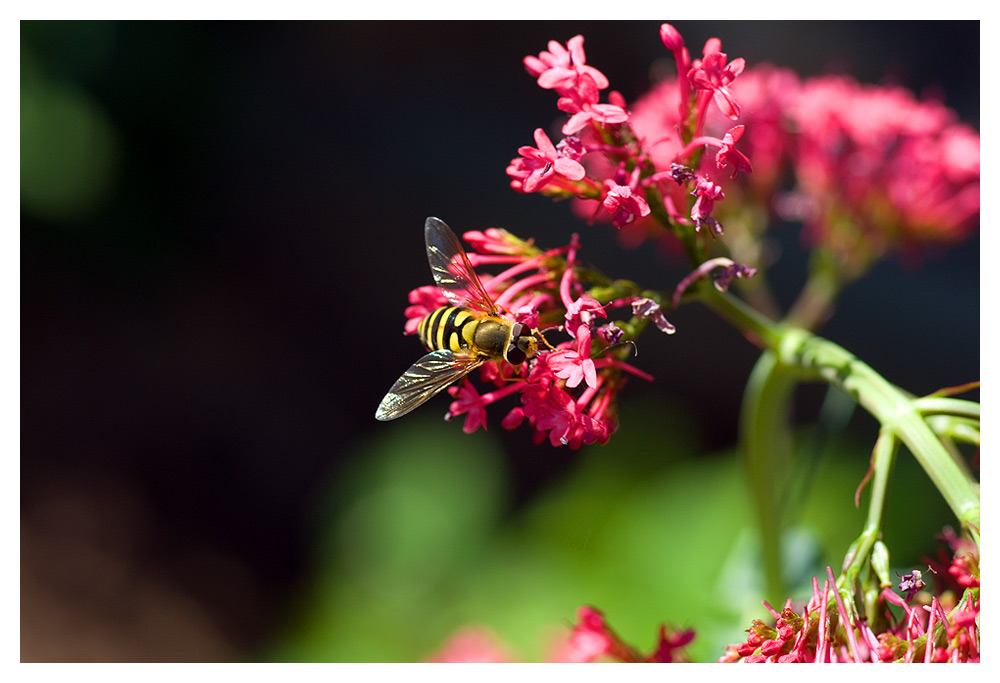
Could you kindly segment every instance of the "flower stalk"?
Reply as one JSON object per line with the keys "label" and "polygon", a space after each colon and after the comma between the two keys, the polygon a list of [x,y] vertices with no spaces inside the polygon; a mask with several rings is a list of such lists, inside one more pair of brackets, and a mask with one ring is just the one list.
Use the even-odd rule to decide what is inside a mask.
{"label": "flower stalk", "polygon": [[754,496],[757,518],[760,526],[767,595],[774,597],[786,593],[779,570],[781,522],[776,502],[780,497],[780,485],[773,473],[787,472],[792,456],[788,408],[797,382],[824,382],[846,393],[878,420],[882,426],[873,461],[876,480],[867,523],[847,567],[856,575],[857,563],[864,561],[880,532],[888,475],[897,443],[904,443],[930,478],[960,522],[979,544],[980,507],[978,490],[963,467],[946,448],[927,419],[938,414],[971,420],[970,425],[978,425],[979,407],[973,402],[938,396],[915,398],[890,383],[870,367],[841,347],[802,328],[771,321],[734,296],[704,286],[698,291],[703,302],[745,333],[764,351],[749,379],[741,413],[741,444]]}

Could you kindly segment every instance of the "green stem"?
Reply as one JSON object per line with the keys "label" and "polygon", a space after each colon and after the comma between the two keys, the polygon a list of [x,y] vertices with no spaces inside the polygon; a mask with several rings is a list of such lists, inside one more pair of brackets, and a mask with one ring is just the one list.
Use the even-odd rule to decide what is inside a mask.
{"label": "green stem", "polygon": [[[887,381],[870,367],[842,348],[801,328],[771,321],[732,295],[720,293],[705,282],[697,293],[705,304],[746,333],[751,340],[765,351],[752,373],[741,411],[741,441],[756,499],[756,510],[761,529],[769,596],[780,589],[780,579],[768,562],[777,562],[780,555],[775,553],[780,535],[773,475],[790,455],[791,446],[787,418],[793,388],[798,381],[820,381],[839,388],[875,417],[881,423],[884,434],[891,434],[908,448],[928,475],[960,522],[969,530],[978,546],[980,529],[980,505],[978,488],[927,423],[926,416],[941,413],[979,419],[978,406],[972,402],[936,397],[914,398]],[[866,550],[855,555],[863,559],[875,540],[884,502],[884,488],[879,488],[870,510],[865,532],[859,540]],[[887,473],[889,465],[881,465],[876,474]]]}
{"label": "green stem", "polygon": [[876,540],[880,537],[882,528],[890,475],[894,464],[898,443],[892,430],[884,428],[880,431],[872,456],[872,486],[867,519],[862,533],[852,546],[844,565],[840,583],[841,587],[852,585],[870,554]]}
{"label": "green stem", "polygon": [[852,397],[878,420],[884,429],[891,429],[913,454],[964,526],[970,530],[979,545],[980,507],[978,491],[955,461],[927,423],[920,411],[920,399],[914,399],[884,379],[869,366],[839,346],[801,330],[792,329],[785,334],[778,352],[779,362],[799,370],[804,380],[823,381],[838,387]]}
{"label": "green stem", "polygon": [[698,295],[702,302],[725,319],[744,332],[753,343],[763,349],[777,350],[786,331],[784,325],[776,323],[748,305],[738,298],[729,294],[720,292],[710,283],[703,280],[699,284]]}
{"label": "green stem", "polygon": [[915,409],[926,415],[947,415],[970,418],[978,421],[980,417],[980,403],[959,399],[945,398],[930,396],[916,399],[913,403]]}
{"label": "green stem", "polygon": [[741,408],[740,421],[740,441],[750,485],[754,498],[757,523],[761,536],[761,548],[766,588],[766,599],[773,602],[782,600],[785,590],[781,568],[781,552],[780,541],[783,528],[781,510],[779,503],[787,476],[781,476],[791,471],[792,446],[788,424],[788,410],[796,382],[795,376],[780,369],[774,351],[765,351],[756,364],[748,381]]}
{"label": "green stem", "polygon": [[824,252],[814,252],[810,275],[802,291],[791,307],[785,319],[789,324],[813,330],[826,321],[832,311],[833,303],[843,284],[833,260]]}

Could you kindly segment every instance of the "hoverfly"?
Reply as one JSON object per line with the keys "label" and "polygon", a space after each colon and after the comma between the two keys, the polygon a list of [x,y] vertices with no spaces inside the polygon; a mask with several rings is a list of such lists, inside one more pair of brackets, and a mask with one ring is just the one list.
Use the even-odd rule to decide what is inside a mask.
{"label": "hoverfly", "polygon": [[429,352],[418,360],[396,381],[382,400],[375,414],[376,420],[387,421],[405,415],[453,383],[487,362],[505,360],[514,365],[518,365],[533,357],[539,350],[539,344],[552,348],[539,331],[505,317],[482,285],[457,237],[442,220],[430,216],[425,222],[424,234],[428,261],[436,284],[450,304],[439,308],[426,315],[419,323],[418,335]]}

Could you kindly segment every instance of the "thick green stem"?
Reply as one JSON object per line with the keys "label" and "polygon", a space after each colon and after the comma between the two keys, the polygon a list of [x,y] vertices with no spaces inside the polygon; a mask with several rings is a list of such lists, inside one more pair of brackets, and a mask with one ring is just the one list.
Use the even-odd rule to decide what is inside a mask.
{"label": "thick green stem", "polygon": [[913,454],[964,526],[969,529],[978,544],[980,521],[980,507],[978,491],[928,425],[920,411],[918,401],[888,382],[866,364],[839,346],[801,330],[790,330],[783,337],[778,353],[778,362],[801,372],[804,380],[823,381],[838,387],[852,397],[878,420],[884,429],[891,429]]}
{"label": "thick green stem", "polygon": [[[926,419],[928,415],[945,414],[978,419],[978,406],[971,402],[935,397],[915,398],[888,382],[870,367],[842,348],[803,329],[771,321],[731,295],[719,293],[705,283],[699,294],[707,305],[746,333],[751,340],[765,350],[750,379],[741,414],[741,439],[755,493],[766,557],[771,556],[780,535],[773,475],[791,450],[787,418],[792,389],[798,381],[821,381],[844,391],[879,421],[885,434],[891,434],[909,449],[940,492],[958,519],[979,544],[980,508],[978,488],[930,427]],[[884,486],[873,503],[865,533],[860,540],[868,548],[877,536],[873,519],[880,519],[884,493]],[[766,566],[769,596],[780,583],[772,576],[773,568]]]}
{"label": "thick green stem", "polygon": [[788,423],[788,410],[796,382],[795,376],[779,369],[775,352],[765,350],[752,371],[742,403],[740,421],[740,440],[755,504],[758,527],[761,535],[761,548],[766,586],[766,600],[781,601],[785,592],[780,560],[781,556],[782,512],[779,502],[787,478],[786,474],[791,471],[792,445]]}

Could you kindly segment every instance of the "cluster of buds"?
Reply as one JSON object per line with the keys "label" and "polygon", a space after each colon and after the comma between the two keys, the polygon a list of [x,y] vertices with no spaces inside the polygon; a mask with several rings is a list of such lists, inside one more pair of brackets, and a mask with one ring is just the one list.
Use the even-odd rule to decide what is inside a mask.
{"label": "cluster of buds", "polygon": [[[745,642],[729,646],[719,662],[979,662],[979,619],[980,610],[978,556],[973,545],[952,535],[947,539],[952,549],[951,563],[943,573],[934,573],[943,578],[938,596],[929,594],[921,572],[915,571],[902,577],[899,586],[902,596],[888,587],[880,589],[874,607],[881,612],[859,619],[853,605],[845,602],[841,591],[830,589],[836,585],[831,569],[827,568],[828,578],[821,589],[817,579],[813,578],[813,595],[800,612],[794,610],[790,599],[780,612],[763,603],[774,618],[774,626],[754,619]],[[956,602],[955,593],[946,587],[950,580],[962,588],[962,598]],[[898,619],[889,608],[891,604],[902,612]]]}
{"label": "cluster of buds", "polygon": [[[493,388],[482,394],[468,378],[448,391],[454,399],[445,419],[465,416],[463,429],[467,434],[487,425],[486,407],[512,394],[518,395],[521,402],[502,417],[501,426],[511,430],[527,422],[537,443],[547,440],[554,446],[565,445],[575,449],[584,444],[605,443],[617,426],[616,396],[631,374],[649,380],[653,379],[619,357],[629,352],[627,344],[650,319],[659,326],[669,326],[655,302],[627,289],[628,285],[612,283],[578,263],[579,240],[574,234],[569,245],[545,251],[500,229],[491,228],[485,231],[472,231],[462,235],[472,248],[468,256],[473,267],[503,265],[506,269],[494,276],[481,276],[482,284],[498,308],[509,312],[513,319],[545,334],[565,333],[571,338],[553,345],[519,367],[505,362],[483,364],[479,378]],[[410,292],[405,332],[415,333],[422,317],[447,302],[438,288],[426,285]],[[620,325],[608,319],[607,310],[632,307],[632,316]],[[591,289],[584,287],[583,273]]]}
{"label": "cluster of buds", "polygon": [[[616,662],[625,663],[666,663],[691,661],[683,649],[694,639],[695,633],[689,629],[675,629],[664,624],[660,627],[656,648],[646,656],[624,641],[610,628],[601,612],[589,606],[583,606],[578,609],[578,618],[570,633],[559,638],[552,648],[549,658],[550,662],[567,663]],[[482,628],[466,628],[455,634],[429,661],[435,662],[495,663],[512,661],[509,648],[500,643],[492,633]]]}

